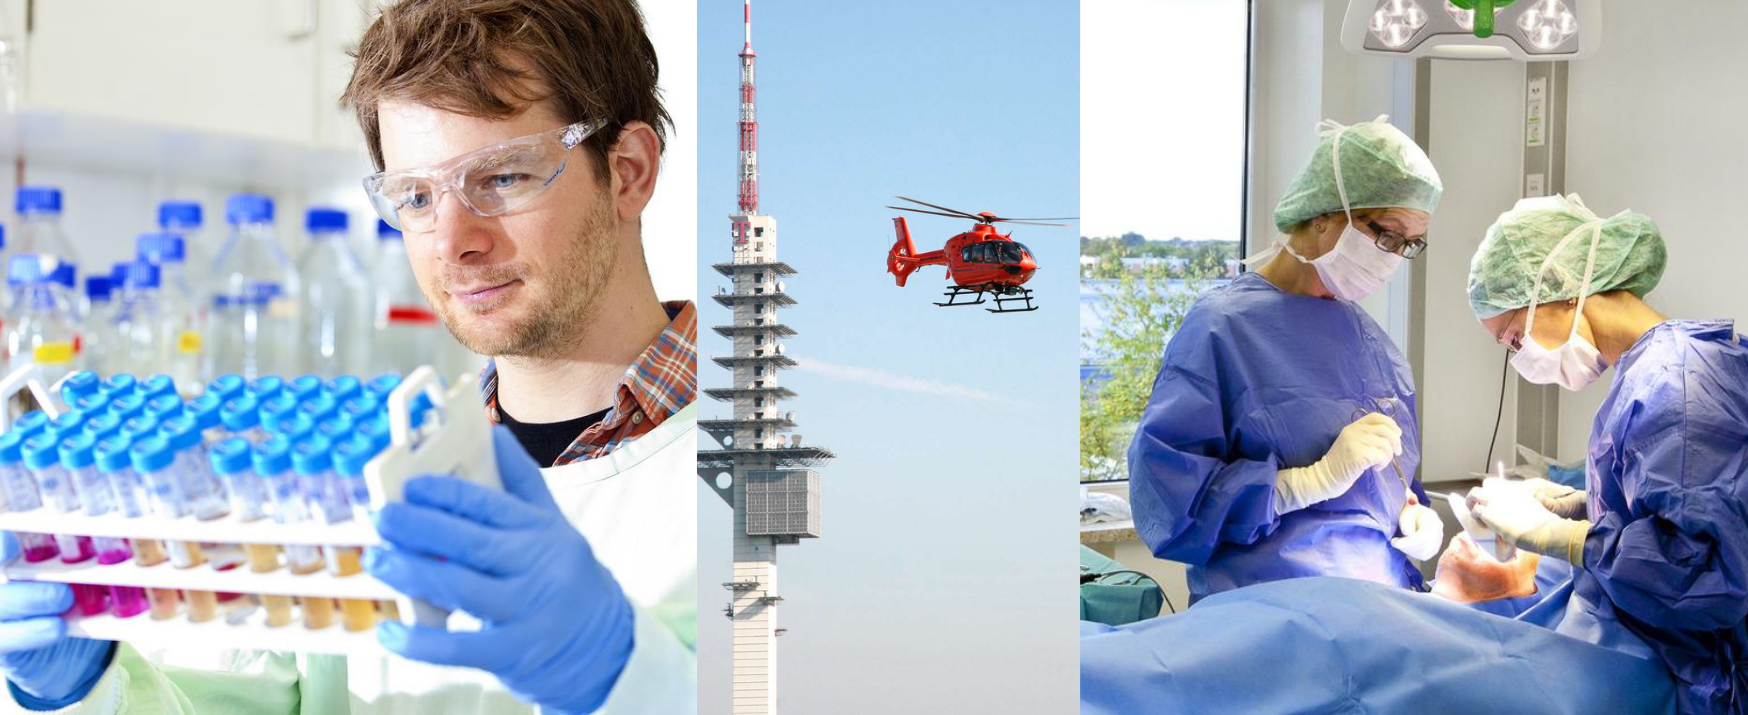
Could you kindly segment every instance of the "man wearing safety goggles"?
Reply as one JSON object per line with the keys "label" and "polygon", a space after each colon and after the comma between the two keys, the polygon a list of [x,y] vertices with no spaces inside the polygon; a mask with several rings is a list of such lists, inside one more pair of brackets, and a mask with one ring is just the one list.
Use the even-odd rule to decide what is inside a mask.
{"label": "man wearing safety goggles", "polygon": [[640,215],[654,191],[669,118],[659,99],[657,58],[634,0],[403,0],[385,8],[361,39],[345,99],[356,112],[378,172],[362,182],[382,220],[402,231],[414,273],[427,299],[462,345],[492,358],[481,381],[505,491],[493,491],[447,476],[408,481],[403,502],[388,505],[375,517],[385,545],[365,557],[370,573],[401,592],[479,618],[478,631],[379,623],[376,639],[404,659],[247,652],[213,670],[168,668],[125,645],[64,637],[65,588],[50,584],[0,612],[0,665],[20,706],[69,712],[458,712],[669,713],[695,710],[695,306],[658,300],[644,258]]}

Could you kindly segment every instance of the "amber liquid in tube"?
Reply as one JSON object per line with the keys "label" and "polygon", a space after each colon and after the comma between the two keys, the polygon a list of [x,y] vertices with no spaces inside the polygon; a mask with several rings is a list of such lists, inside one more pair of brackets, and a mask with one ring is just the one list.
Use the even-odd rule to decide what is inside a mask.
{"label": "amber liquid in tube", "polygon": [[164,620],[174,617],[178,611],[179,598],[178,591],[171,589],[148,588],[147,592],[150,608],[151,617],[156,620]]}
{"label": "amber liquid in tube", "polygon": [[333,624],[334,599],[327,597],[316,597],[304,596],[302,600],[304,620],[306,628],[313,630],[323,629]]}

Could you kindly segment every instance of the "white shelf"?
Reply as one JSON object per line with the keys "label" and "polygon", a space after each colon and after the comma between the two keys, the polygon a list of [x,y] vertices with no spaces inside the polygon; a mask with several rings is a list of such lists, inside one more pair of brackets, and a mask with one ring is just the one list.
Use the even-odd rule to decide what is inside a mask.
{"label": "white shelf", "polygon": [[19,558],[0,571],[7,579],[52,582],[260,594],[389,600],[395,599],[399,594],[365,572],[339,578],[325,571],[307,574],[294,574],[284,567],[272,572],[258,573],[249,570],[246,564],[226,571],[219,571],[208,565],[179,570],[167,562],[147,567],[139,566],[132,561],[110,565],[99,565],[94,558],[75,564],[65,564],[56,559],[38,563],[27,563]]}
{"label": "white shelf", "polygon": [[68,635],[127,642],[138,647],[175,647],[244,648],[262,650],[380,656],[392,655],[377,642],[374,627],[361,631],[344,631],[337,608],[332,625],[320,630],[309,630],[299,619],[280,627],[267,627],[262,609],[257,609],[248,619],[240,623],[227,623],[222,615],[206,622],[196,623],[186,621],[185,612],[166,620],[152,620],[149,611],[127,618],[119,618],[107,613],[98,616],[67,618]]}
{"label": "white shelf", "polygon": [[228,186],[250,186],[262,188],[304,188],[354,184],[374,170],[360,143],[359,150],[350,151],[314,144],[243,136],[173,127],[149,122],[27,105],[10,115],[0,113],[0,156],[109,172],[133,173]]}
{"label": "white shelf", "polygon": [[17,532],[205,542],[210,543],[247,543],[373,546],[382,542],[372,525],[355,521],[336,524],[309,522],[287,525],[266,519],[243,522],[230,515],[205,522],[191,518],[167,519],[154,517],[122,518],[110,516],[91,517],[80,513],[69,514],[41,508],[26,512],[0,513],[0,530]]}

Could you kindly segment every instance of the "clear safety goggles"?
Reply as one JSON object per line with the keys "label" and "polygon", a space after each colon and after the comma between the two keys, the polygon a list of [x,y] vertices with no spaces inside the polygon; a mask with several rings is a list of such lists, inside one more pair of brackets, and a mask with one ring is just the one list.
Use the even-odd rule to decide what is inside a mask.
{"label": "clear safety goggles", "polygon": [[377,213],[386,223],[407,234],[434,231],[438,204],[443,192],[451,192],[472,213],[484,217],[499,216],[526,204],[556,181],[565,169],[570,151],[606,124],[597,120],[574,123],[559,129],[524,136],[472,151],[432,166],[378,173],[365,178],[362,183]]}

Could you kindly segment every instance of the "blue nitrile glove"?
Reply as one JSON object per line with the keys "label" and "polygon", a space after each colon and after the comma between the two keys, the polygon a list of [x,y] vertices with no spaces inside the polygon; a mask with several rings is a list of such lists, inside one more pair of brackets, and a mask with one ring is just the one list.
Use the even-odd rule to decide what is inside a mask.
{"label": "blue nitrile glove", "polygon": [[[0,670],[7,678],[12,697],[21,705],[31,710],[54,710],[78,702],[95,686],[112,658],[115,644],[110,641],[66,637],[66,625],[59,615],[73,606],[72,590],[65,584],[38,582],[0,582]],[[8,563],[19,555],[20,549],[17,539],[9,532],[0,535],[0,563]]]}
{"label": "blue nitrile glove", "polygon": [[549,492],[537,465],[505,427],[497,426],[493,434],[496,462],[506,491],[498,492],[452,477],[421,477],[406,482],[403,502],[386,505],[376,516],[376,527],[389,548],[370,550],[365,563],[371,574],[406,595],[477,616],[486,624],[479,632],[455,632],[391,622],[378,625],[378,640],[388,649],[405,657],[439,664],[475,667],[496,675],[518,698],[564,712],[591,713],[603,704],[632,653],[633,611],[612,574],[597,561],[588,542],[565,518]]}

